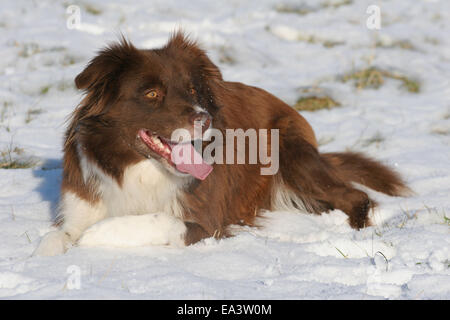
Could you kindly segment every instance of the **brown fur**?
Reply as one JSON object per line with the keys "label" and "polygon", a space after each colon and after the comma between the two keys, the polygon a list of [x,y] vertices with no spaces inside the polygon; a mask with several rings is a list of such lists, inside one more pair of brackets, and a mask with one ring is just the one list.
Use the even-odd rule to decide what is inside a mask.
{"label": "brown fur", "polygon": [[[181,33],[176,33],[164,48],[152,50],[138,50],[125,40],[101,51],[75,80],[77,87],[86,91],[86,96],[74,113],[66,135],[62,191],[74,192],[83,199],[93,203],[99,200],[96,177],[83,181],[77,150],[77,146],[82,145],[86,156],[120,184],[125,168],[150,156],[156,159],[161,158],[136,141],[136,132],[141,128],[148,128],[164,137],[169,137],[174,129],[185,126],[193,115],[192,104],[197,103],[207,110],[214,120],[214,127],[223,131],[227,129],[280,129],[280,171],[274,176],[264,176],[260,174],[261,164],[215,164],[212,173],[203,181],[193,179],[183,190],[180,200],[184,209],[184,220],[187,227],[185,242],[190,244],[206,237],[223,237],[229,235],[227,228],[230,224],[253,225],[258,212],[263,209],[273,209],[272,198],[274,188],[281,188],[280,181],[303,201],[309,212],[320,213],[336,208],[344,211],[349,217],[350,226],[360,228],[368,225],[368,211],[374,204],[364,192],[355,188],[351,182],[356,182],[392,196],[401,194],[408,189],[398,175],[382,164],[356,153],[337,153],[319,154],[314,132],[306,120],[288,105],[264,90],[239,83],[224,81],[219,70],[195,43],[186,39]],[[161,100],[151,103],[142,98],[142,90],[157,87],[161,95]],[[195,98],[186,94],[190,87],[195,88]]]}

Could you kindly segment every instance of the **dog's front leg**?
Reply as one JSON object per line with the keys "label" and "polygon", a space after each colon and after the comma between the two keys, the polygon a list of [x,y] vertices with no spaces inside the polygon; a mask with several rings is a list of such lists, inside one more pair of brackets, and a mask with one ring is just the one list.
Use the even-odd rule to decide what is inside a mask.
{"label": "dog's front leg", "polygon": [[43,237],[38,247],[32,255],[47,256],[52,256],[64,253],[71,245],[77,241],[85,230],[106,216],[106,209],[101,200],[94,203],[91,203],[82,199],[72,192],[65,192],[61,198],[59,217],[62,219],[62,223],[58,230],[50,232]]}
{"label": "dog's front leg", "polygon": [[107,218],[94,225],[85,231],[78,242],[78,245],[91,247],[99,246],[122,247],[120,248],[153,245],[185,246],[185,237],[187,228],[182,220],[170,214],[162,213],[151,213],[142,215],[133,215]]}

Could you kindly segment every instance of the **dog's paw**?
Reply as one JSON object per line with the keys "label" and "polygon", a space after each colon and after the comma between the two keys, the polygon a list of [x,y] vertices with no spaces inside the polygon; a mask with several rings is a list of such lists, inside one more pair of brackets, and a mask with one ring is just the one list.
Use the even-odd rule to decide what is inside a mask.
{"label": "dog's paw", "polygon": [[56,230],[58,231],[49,232],[42,238],[40,243],[36,250],[34,251],[33,256],[53,256],[62,254],[66,252],[67,248],[70,243],[70,239],[68,235],[64,232],[60,230]]}

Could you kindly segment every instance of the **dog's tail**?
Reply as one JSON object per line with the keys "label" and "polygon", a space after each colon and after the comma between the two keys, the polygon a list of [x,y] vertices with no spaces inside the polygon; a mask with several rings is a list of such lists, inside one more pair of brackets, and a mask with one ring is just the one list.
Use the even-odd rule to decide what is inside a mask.
{"label": "dog's tail", "polygon": [[407,196],[412,194],[412,190],[408,187],[398,173],[394,172],[393,170],[379,162],[371,159],[359,153],[353,152],[343,152],[341,153],[325,153],[321,154],[322,158],[334,168],[335,168],[339,177],[345,181],[359,183],[379,192],[381,192],[391,196]]}

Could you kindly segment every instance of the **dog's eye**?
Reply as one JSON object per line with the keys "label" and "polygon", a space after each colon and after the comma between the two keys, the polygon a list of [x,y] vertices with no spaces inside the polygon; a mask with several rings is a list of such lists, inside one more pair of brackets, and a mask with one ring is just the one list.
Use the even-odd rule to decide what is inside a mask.
{"label": "dog's eye", "polygon": [[154,99],[158,97],[158,93],[157,90],[151,90],[146,93],[146,97],[151,98],[149,99]]}
{"label": "dog's eye", "polygon": [[193,95],[197,94],[196,93],[196,90],[193,88],[190,89],[190,94]]}

